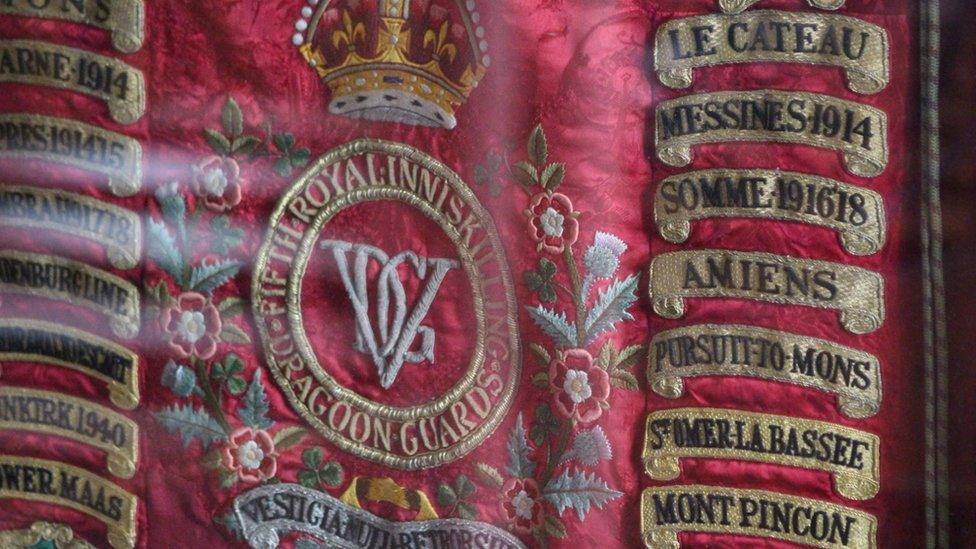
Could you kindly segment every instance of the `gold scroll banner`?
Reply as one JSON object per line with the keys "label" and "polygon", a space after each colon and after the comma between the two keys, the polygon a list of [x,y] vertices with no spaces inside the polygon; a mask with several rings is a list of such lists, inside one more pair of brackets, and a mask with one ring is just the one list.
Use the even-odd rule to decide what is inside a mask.
{"label": "gold scroll banner", "polygon": [[42,459],[0,455],[0,499],[20,499],[66,507],[88,515],[104,523],[108,529],[108,542],[116,549],[130,549],[135,547],[136,535],[136,514],[137,498],[110,481],[80,468],[60,462]]}
{"label": "gold scroll banner", "polygon": [[138,356],[133,352],[104,338],[63,325],[30,319],[0,318],[0,361],[15,361],[34,362],[68,368],[107,383],[111,401],[121,408],[131,410],[138,405],[140,398],[138,383]]}
{"label": "gold scroll banner", "polygon": [[870,255],[880,250],[886,239],[886,225],[882,197],[876,192],[823,177],[800,173],[753,169],[715,169],[690,172],[669,177],[662,181],[656,192],[654,210],[656,224],[662,237],[672,243],[682,243],[690,236],[692,220],[736,217],[792,221],[839,230],[841,242],[848,253],[859,256]]}
{"label": "gold scroll banner", "polygon": [[[740,13],[762,0],[718,0],[718,4],[721,10],[725,13],[735,14]],[[809,6],[825,10],[836,10],[844,6],[845,0],[806,0]]]}
{"label": "gold scroll banner", "polygon": [[115,335],[125,338],[132,338],[138,335],[140,327],[140,314],[139,291],[133,284],[108,272],[80,262],[57,256],[0,249],[0,292],[13,293],[62,301],[86,308],[104,315],[109,319],[109,325]]}
{"label": "gold scroll banner", "polygon": [[135,268],[141,256],[143,243],[139,216],[133,211],[84,195],[57,189],[2,184],[0,188],[0,224],[15,227],[23,227],[52,230],[65,234],[80,237],[101,245],[104,249],[112,266],[121,269]]}
{"label": "gold scroll banner", "polygon": [[20,430],[63,437],[94,447],[107,453],[107,470],[119,478],[131,479],[135,472],[138,455],[138,428],[135,422],[101,405],[60,393],[24,388],[0,387],[0,429]]}
{"label": "gold scroll banner", "polygon": [[656,256],[650,266],[650,295],[655,313],[663,317],[673,319],[681,318],[685,312],[684,298],[727,298],[748,299],[786,305],[798,305],[839,310],[842,327],[853,333],[864,334],[879,329],[884,319],[883,279],[877,273],[843,264],[766,253],[719,250],[695,250],[667,253]]}
{"label": "gold scroll banner", "polygon": [[693,69],[722,65],[769,62],[827,65],[844,69],[849,90],[863,94],[873,94],[885,89],[890,79],[888,34],[880,27],[852,17],[830,14],[762,10],[732,16],[715,14],[669,20],[658,29],[655,40],[654,67],[662,83],[672,88],[689,88],[693,81]]}
{"label": "gold scroll banner", "polygon": [[847,417],[861,419],[877,414],[883,396],[879,360],[873,355],[825,340],[752,326],[703,324],[661,332],[653,337],[648,354],[647,377],[653,392],[672,400],[684,394],[684,379],[705,376],[741,376],[792,384],[838,395],[838,409]]}
{"label": "gold scroll banner", "polygon": [[748,536],[779,540],[817,548],[877,549],[877,519],[873,516],[852,508],[817,500],[786,495],[770,491],[734,489],[700,485],[683,485],[644,489],[641,503],[641,530],[646,547],[653,549],[679,549],[678,534],[683,533],[707,533]]}
{"label": "gold scroll banner", "polygon": [[0,82],[10,82],[53,87],[91,96],[106,102],[112,119],[122,124],[134,123],[145,114],[146,102],[145,84],[142,72],[119,60],[79,49],[35,40],[0,40]]}
{"label": "gold scroll banner", "polygon": [[696,145],[738,142],[767,142],[806,145],[838,151],[842,154],[846,169],[852,174],[863,177],[873,177],[882,173],[888,163],[887,118],[883,111],[861,104],[822,94],[769,90],[702,93],[661,102],[657,105],[655,142],[658,158],[666,164],[677,167],[689,166],[693,158],[691,147]]}
{"label": "gold scroll banner", "polygon": [[740,460],[824,471],[832,474],[836,493],[849,499],[866,500],[876,496],[880,488],[879,438],[873,434],[830,423],[785,416],[712,408],[679,408],[653,412],[647,418],[642,458],[647,472],[655,480],[668,481],[677,479],[681,473],[680,459],[698,458]]}
{"label": "gold scroll banner", "polygon": [[0,113],[0,157],[39,159],[68,165],[108,175],[108,187],[116,196],[132,196],[142,187],[142,150],[138,140],[94,126],[73,120],[28,113]]}
{"label": "gold scroll banner", "polygon": [[30,528],[17,530],[8,530],[0,531],[0,546],[9,549],[40,549],[46,546],[42,543],[46,541],[53,544],[54,549],[95,549],[95,547],[84,540],[76,536],[71,528],[64,524],[39,521],[31,524]]}
{"label": "gold scroll banner", "polygon": [[144,39],[144,7],[143,0],[81,0],[59,1],[15,0],[4,0],[0,5],[0,14],[68,21],[91,26],[112,32],[112,44],[117,50],[127,53],[132,53],[141,49]]}

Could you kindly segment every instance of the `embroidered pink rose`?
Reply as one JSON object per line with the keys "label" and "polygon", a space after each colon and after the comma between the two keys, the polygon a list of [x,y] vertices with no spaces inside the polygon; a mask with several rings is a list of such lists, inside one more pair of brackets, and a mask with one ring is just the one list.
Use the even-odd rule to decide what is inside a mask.
{"label": "embroidered pink rose", "polygon": [[503,514],[516,532],[528,534],[541,525],[543,517],[543,502],[537,482],[532,479],[509,479],[502,488],[501,509]]}
{"label": "embroidered pink rose", "polygon": [[528,208],[525,212],[529,219],[529,226],[532,237],[538,244],[538,250],[557,254],[563,252],[566,246],[571,246],[578,238],[579,227],[577,219],[579,212],[575,212],[569,198],[561,193],[540,193],[533,198]]}
{"label": "embroidered pink rose", "polygon": [[193,191],[204,203],[207,208],[216,212],[226,212],[241,202],[242,194],[239,165],[233,159],[214,155],[206,158],[194,167],[194,176],[192,184]]}
{"label": "embroidered pink rose", "polygon": [[223,327],[218,309],[200,293],[186,292],[179,296],[176,303],[163,309],[160,316],[160,324],[168,339],[169,346],[183,359],[194,355],[202,359],[208,359],[215,354],[219,335]]}
{"label": "embroidered pink rose", "polygon": [[598,366],[594,365],[592,356],[585,349],[572,349],[562,353],[551,362],[549,370],[550,387],[555,395],[556,409],[565,417],[575,419],[582,423],[589,423],[599,418],[602,414],[610,393],[610,381],[608,373]]}
{"label": "embroidered pink rose", "polygon": [[254,430],[250,428],[240,428],[232,433],[227,444],[223,449],[221,463],[226,469],[237,472],[241,480],[245,482],[259,482],[274,477],[277,471],[277,455],[273,439],[265,430]]}

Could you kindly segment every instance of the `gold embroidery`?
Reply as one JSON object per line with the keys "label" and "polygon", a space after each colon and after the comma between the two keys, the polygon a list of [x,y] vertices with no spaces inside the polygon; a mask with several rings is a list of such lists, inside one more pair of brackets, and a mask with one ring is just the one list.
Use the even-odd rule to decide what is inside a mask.
{"label": "gold embroidery", "polygon": [[652,549],[679,549],[678,534],[684,532],[696,532],[750,536],[786,541],[808,546],[829,549],[841,547],[853,549],[876,549],[877,519],[873,516],[855,509],[822,501],[786,495],[770,491],[735,489],[698,485],[675,486],[645,489],[642,496],[641,509],[642,532],[646,546]]}
{"label": "gold embroidery", "polygon": [[101,173],[108,176],[108,188],[118,196],[132,196],[142,187],[141,146],[137,140],[94,126],[73,120],[26,113],[0,113],[0,157],[25,158],[47,160]]}
{"label": "gold embroidery", "polygon": [[371,502],[378,502],[391,504],[401,509],[418,512],[412,520],[421,521],[437,519],[438,516],[425,493],[420,490],[408,489],[401,486],[392,478],[369,478],[355,477],[339,499],[344,503],[353,507],[361,509],[360,499]]}
{"label": "gold embroidery", "polygon": [[852,91],[863,94],[878,93],[890,80],[888,36],[881,27],[851,17],[804,12],[790,12],[763,10],[732,16],[715,14],[669,20],[659,28],[656,35],[654,55],[655,70],[663,84],[673,88],[688,88],[693,82],[693,69],[720,65],[765,62],[799,63],[836,66],[845,70],[848,86]]}
{"label": "gold embroidery", "polygon": [[655,196],[655,219],[662,237],[670,242],[682,243],[690,236],[691,221],[716,217],[741,217],[793,221],[826,227],[839,231],[842,244],[849,253],[860,256],[873,254],[880,250],[886,240],[886,226],[882,198],[878,193],[863,188],[808,174],[770,170],[747,169],[743,170],[716,169],[690,172],[669,177],[661,182]]}
{"label": "gold embroidery", "polygon": [[[735,14],[740,13],[762,0],[718,0],[719,7],[723,12]],[[844,5],[845,0],[806,0],[810,6],[825,10],[836,10]]]}
{"label": "gold embroidery", "polygon": [[888,163],[887,118],[883,111],[861,104],[822,94],[769,90],[702,93],[661,102],[657,105],[655,143],[659,159],[666,164],[677,167],[688,166],[692,160],[691,146],[730,142],[770,142],[806,145],[830,149],[842,153],[845,166],[850,173],[863,177],[873,177],[882,173]]}
{"label": "gold embroidery", "polygon": [[85,375],[108,383],[110,401],[124,409],[133,409],[138,405],[140,398],[138,383],[138,356],[133,352],[108,340],[67,326],[37,320],[8,318],[0,320],[0,361],[18,361],[35,362],[72,369]]}
{"label": "gold embroidery", "polygon": [[39,549],[44,546],[39,544],[43,541],[48,541],[54,544],[55,549],[95,549],[95,547],[83,539],[77,538],[70,527],[63,524],[38,521],[32,524],[29,529],[0,531],[0,546],[9,549]]}
{"label": "gold embroidery", "polygon": [[86,444],[107,452],[107,469],[115,476],[128,479],[134,475],[138,456],[138,427],[133,421],[100,405],[78,398],[59,393],[25,388],[0,387],[0,429],[22,430],[64,437]]}
{"label": "gold embroidery", "polygon": [[87,25],[112,32],[112,44],[117,50],[127,53],[137,52],[142,46],[144,38],[144,5],[142,0],[87,0],[63,2],[39,2],[28,0],[10,0],[0,3],[0,14],[14,15],[68,21]]}
{"label": "gold embroidery", "polygon": [[112,332],[122,338],[133,338],[138,334],[140,323],[139,291],[133,284],[112,274],[80,262],[57,256],[23,252],[11,250],[0,250],[0,291],[63,301],[107,315]]}
{"label": "gold embroidery", "polygon": [[647,418],[642,458],[648,474],[657,481],[676,480],[681,474],[680,458],[702,458],[743,460],[826,471],[832,474],[836,491],[842,496],[857,500],[872,499],[880,488],[879,438],[872,434],[830,423],[792,417],[713,408],[680,408],[653,412]]}
{"label": "gold embroidery", "polygon": [[136,533],[136,512],[137,498],[113,483],[83,469],[63,463],[44,459],[0,455],[0,466],[5,471],[0,480],[0,499],[22,499],[66,507],[86,514],[104,523],[108,528],[108,541],[116,549],[130,549],[135,547]]}
{"label": "gold embroidery", "polygon": [[652,390],[663,397],[674,399],[683,395],[685,378],[704,376],[744,376],[799,385],[838,395],[838,407],[843,414],[852,418],[867,418],[878,412],[882,398],[880,366],[878,359],[870,354],[825,340],[751,326],[703,324],[661,332],[654,336],[649,347],[647,377]]}
{"label": "gold embroidery", "polygon": [[57,189],[2,184],[0,188],[0,224],[16,227],[47,229],[87,239],[104,247],[110,262],[115,268],[126,269],[136,267],[142,252],[142,236],[139,216],[133,211],[84,195]]}
{"label": "gold embroidery", "polygon": [[123,124],[131,124],[143,116],[146,107],[145,86],[142,72],[117,59],[70,47],[32,40],[0,40],[0,82],[10,82],[45,86],[64,89],[98,98],[106,102],[112,119]]}
{"label": "gold embroidery", "polygon": [[[436,466],[455,460],[479,445],[497,426],[509,406],[520,375],[521,357],[517,328],[514,290],[501,242],[490,216],[456,173],[419,150],[400,143],[363,139],[340,146],[312,163],[280,200],[272,215],[270,227],[258,257],[252,281],[252,306],[271,372],[294,409],[330,441],[355,455],[392,467],[412,470]],[[323,369],[305,332],[301,296],[302,281],[312,252],[326,223],[346,207],[383,200],[396,201],[412,206],[439,225],[457,249],[461,270],[466,274],[475,306],[471,314],[478,327],[472,334],[471,359],[463,375],[449,391],[424,404],[400,408],[374,401],[343,385]],[[447,205],[456,210],[447,216]],[[335,299],[350,299],[340,294]]]}
{"label": "gold embroidery", "polygon": [[798,305],[839,310],[841,325],[854,334],[869,333],[879,328],[884,320],[883,280],[877,273],[841,264],[766,253],[719,250],[696,250],[661,254],[655,257],[650,266],[650,294],[655,312],[664,318],[681,318],[685,313],[684,297],[742,298],[779,304]]}

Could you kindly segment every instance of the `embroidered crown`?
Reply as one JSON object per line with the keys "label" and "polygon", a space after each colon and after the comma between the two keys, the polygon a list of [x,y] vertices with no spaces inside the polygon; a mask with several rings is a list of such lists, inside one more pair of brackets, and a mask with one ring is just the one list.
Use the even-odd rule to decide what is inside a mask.
{"label": "embroidered crown", "polygon": [[484,75],[490,62],[487,43],[474,0],[307,0],[310,5],[303,7],[292,40],[308,62],[333,92],[329,107],[331,113],[353,117],[439,127],[450,129],[456,126],[455,109],[464,102]]}

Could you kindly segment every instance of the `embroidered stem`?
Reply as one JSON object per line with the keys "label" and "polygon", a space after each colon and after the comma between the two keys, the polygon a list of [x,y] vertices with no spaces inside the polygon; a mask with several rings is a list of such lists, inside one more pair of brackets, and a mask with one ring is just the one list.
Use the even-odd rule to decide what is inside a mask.
{"label": "embroidered stem", "polygon": [[569,439],[574,427],[574,421],[570,420],[562,423],[555,439],[551,437],[549,447],[550,453],[548,457],[546,469],[543,476],[540,480],[540,486],[544,487],[547,486],[558,464],[562,461],[562,457],[568,445]]}
{"label": "embroidered stem", "polygon": [[571,246],[567,245],[564,248],[564,259],[568,268],[573,289],[573,299],[576,309],[576,316],[575,320],[577,336],[577,344],[579,348],[583,348],[585,340],[585,326],[584,321],[585,311],[582,293],[582,284],[580,275],[575,262]]}
{"label": "embroidered stem", "polygon": [[184,265],[183,279],[180,285],[182,289],[186,290],[192,275],[192,242],[189,236],[195,234],[197,229],[199,220],[202,213],[202,202],[199,198],[194,201],[194,209],[189,220],[189,228],[182,226],[181,236],[183,249]]}
{"label": "embroidered stem", "polygon": [[195,357],[193,359],[204,395],[204,399],[211,411],[216,417],[216,419],[228,436],[232,431],[230,425],[216,396],[213,391],[212,382],[207,368],[205,362]]}

